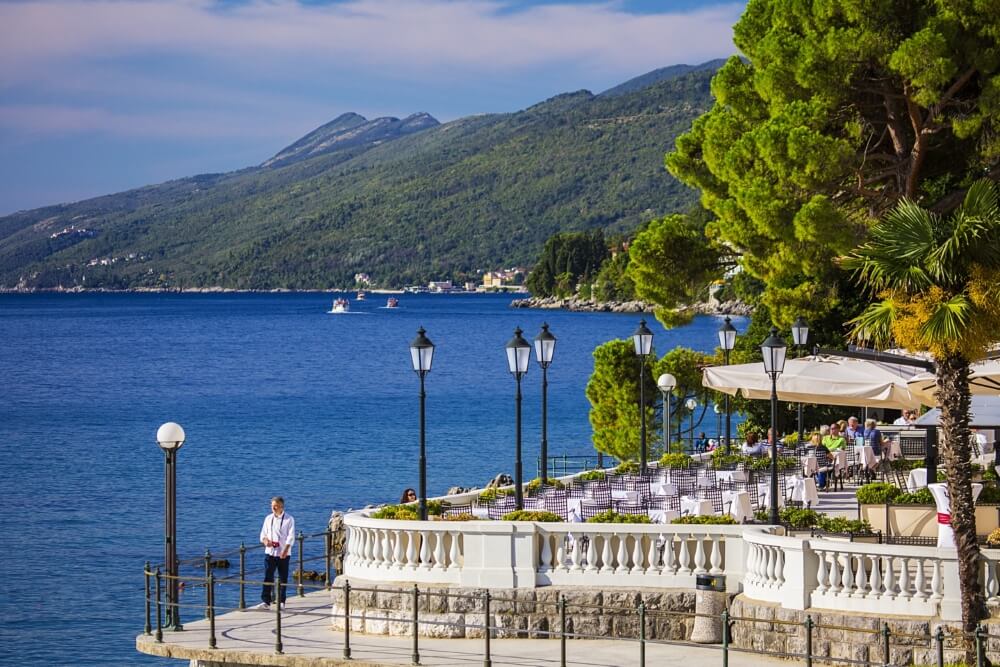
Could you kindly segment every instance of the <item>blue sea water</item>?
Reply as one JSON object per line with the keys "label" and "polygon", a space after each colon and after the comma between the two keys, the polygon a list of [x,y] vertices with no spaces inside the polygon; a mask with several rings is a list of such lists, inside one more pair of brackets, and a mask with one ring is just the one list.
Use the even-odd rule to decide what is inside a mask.
{"label": "blue sea water", "polygon": [[[283,494],[302,531],[322,532],[331,510],[397,500],[402,488],[416,485],[418,380],[411,370],[407,346],[420,325],[437,346],[433,370],[427,378],[428,492],[442,494],[450,485],[479,485],[513,467],[514,382],[507,371],[503,345],[520,325],[530,341],[546,320],[559,341],[549,376],[549,444],[554,454],[593,454],[584,391],[595,345],[633,333],[639,316],[509,309],[509,295],[402,295],[399,310],[386,310],[379,294],[351,304],[350,314],[327,315],[333,297],[323,294],[2,294],[0,298],[0,484],[2,490],[0,580],[0,663],[42,665],[171,664],[135,653],[134,638],[143,625],[143,562],[162,558],[163,460],[154,435],[161,422],[178,421],[188,433],[178,466],[178,543],[182,558],[255,541],[271,495]],[[523,384],[525,477],[534,476],[540,429],[540,372],[534,362]],[[707,351],[715,346],[719,319],[705,316],[682,328],[668,332],[651,322],[660,354],[678,344]]]}

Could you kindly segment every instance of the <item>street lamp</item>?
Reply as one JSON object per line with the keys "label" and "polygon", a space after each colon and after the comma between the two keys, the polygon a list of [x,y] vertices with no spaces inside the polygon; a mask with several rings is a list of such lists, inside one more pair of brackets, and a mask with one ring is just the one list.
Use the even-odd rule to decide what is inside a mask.
{"label": "street lamp", "polygon": [[633,333],[633,340],[636,353],[640,359],[639,385],[640,393],[639,405],[640,429],[640,475],[645,476],[647,472],[647,454],[644,383],[645,359],[651,352],[653,334],[646,326],[645,320],[641,319],[638,329]]}
{"label": "street lamp", "polygon": [[165,455],[164,555],[167,573],[167,597],[166,628],[178,631],[183,629],[180,619],[179,608],[179,566],[177,557],[176,538],[176,461],[177,453],[184,443],[185,435],[183,428],[178,423],[168,422],[160,426],[156,434],[157,443]]}
{"label": "street lamp", "polygon": [[420,392],[419,427],[420,431],[419,450],[419,518],[423,521],[427,519],[426,466],[425,437],[425,391],[424,378],[431,369],[435,345],[426,337],[424,327],[419,327],[417,335],[410,344],[411,361],[413,369],[418,375],[420,379]]}
{"label": "street lamp", "polygon": [[[803,348],[805,348],[808,342],[809,328],[807,323],[803,317],[799,316],[793,324],[791,330],[794,344],[798,351],[798,357],[801,358]],[[803,404],[799,402],[797,408],[797,418],[798,442],[801,447],[804,437],[803,424]]]}
{"label": "street lamp", "polygon": [[685,403],[685,406],[690,414],[689,423],[689,434],[692,440],[692,451],[694,448],[694,430],[695,426],[694,419],[694,413],[698,404],[694,398],[688,398]]}
{"label": "street lamp", "polygon": [[717,417],[716,437],[719,438],[721,431],[721,424],[723,409],[723,407],[716,403],[713,406],[713,410]]}
{"label": "street lamp", "polygon": [[[734,350],[737,333],[737,329],[731,324],[731,319],[727,316],[724,321],[723,326],[719,329],[718,334],[720,345],[724,353],[724,359],[725,365],[729,365],[731,351]],[[731,434],[731,412],[730,399],[728,394],[726,394],[724,400],[726,419],[726,429],[725,434],[726,442],[725,449],[727,456],[730,452]]]}
{"label": "street lamp", "polygon": [[778,504],[778,483],[777,476],[778,468],[777,461],[778,457],[777,446],[778,441],[777,418],[777,397],[776,384],[778,376],[783,372],[785,362],[787,347],[783,339],[778,336],[778,331],[776,327],[772,327],[769,336],[761,345],[765,373],[771,378],[771,427],[772,431],[771,452],[770,508],[770,522],[777,526],[780,522]]}
{"label": "street lamp", "polygon": [[541,479],[544,486],[547,482],[547,455],[548,451],[547,434],[547,369],[552,362],[557,338],[549,332],[549,327],[548,323],[543,323],[541,331],[534,340],[536,359],[542,370],[542,424],[540,454],[541,464]]}
{"label": "street lamp", "polygon": [[527,372],[530,359],[531,346],[522,336],[522,331],[519,327],[514,330],[514,335],[505,346],[509,371],[516,379],[516,433],[515,456],[515,497],[517,510],[523,509],[521,443],[521,404],[522,400],[521,387],[521,379]]}
{"label": "street lamp", "polygon": [[663,396],[664,414],[664,454],[670,451],[669,440],[671,435],[670,431],[671,427],[671,394],[676,385],[676,378],[671,374],[665,373],[660,375],[657,381],[657,385]]}

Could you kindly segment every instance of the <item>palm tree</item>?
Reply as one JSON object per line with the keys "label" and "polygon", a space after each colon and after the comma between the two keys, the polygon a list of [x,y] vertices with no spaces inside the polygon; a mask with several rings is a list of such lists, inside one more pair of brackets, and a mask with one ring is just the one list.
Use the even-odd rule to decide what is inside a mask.
{"label": "palm tree", "polygon": [[[952,520],[958,556],[963,628],[969,634],[986,615],[985,600],[978,578],[980,553],[977,542],[971,477],[969,415],[970,396],[968,380],[970,361],[980,359],[1000,338],[1000,201],[996,184],[984,179],[970,187],[962,205],[948,216],[940,216],[904,199],[870,230],[869,240],[840,261],[844,267],[854,272],[855,279],[877,300],[851,322],[854,336],[886,345],[892,342],[909,350],[932,352],[936,365],[937,401],[941,409],[942,454],[952,505]],[[966,642],[966,652],[972,648],[971,640]]]}

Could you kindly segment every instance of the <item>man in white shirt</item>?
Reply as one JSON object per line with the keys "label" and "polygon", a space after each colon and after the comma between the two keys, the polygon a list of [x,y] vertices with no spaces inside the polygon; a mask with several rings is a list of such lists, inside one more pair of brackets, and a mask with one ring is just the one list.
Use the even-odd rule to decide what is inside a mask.
{"label": "man in white shirt", "polygon": [[904,410],[899,418],[896,419],[893,423],[893,425],[906,426],[910,425],[911,421],[911,410]]}
{"label": "man in white shirt", "polygon": [[265,547],[265,581],[261,594],[262,601],[254,609],[268,610],[272,601],[275,570],[278,574],[282,585],[280,605],[284,607],[286,597],[291,548],[295,539],[295,527],[294,518],[284,511],[284,498],[277,496],[271,499],[272,513],[265,517],[260,534],[260,541]]}

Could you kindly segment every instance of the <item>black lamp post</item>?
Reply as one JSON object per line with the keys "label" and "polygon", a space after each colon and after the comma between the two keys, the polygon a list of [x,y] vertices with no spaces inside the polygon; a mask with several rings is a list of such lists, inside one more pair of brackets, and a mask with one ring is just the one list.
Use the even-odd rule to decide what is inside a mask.
{"label": "black lamp post", "polygon": [[177,557],[176,536],[176,463],[178,450],[184,445],[185,435],[183,428],[174,422],[167,422],[160,426],[156,435],[157,442],[165,456],[164,554],[164,558],[168,579],[166,583],[167,602],[166,619],[166,628],[177,631],[183,630],[179,612],[179,565]]}
{"label": "black lamp post", "polygon": [[676,386],[676,378],[671,374],[665,373],[660,375],[657,381],[657,385],[662,394],[663,402],[663,415],[664,453],[670,452],[670,445],[672,412],[671,408],[672,398],[672,392]]}
{"label": "black lamp post", "polygon": [[542,412],[540,453],[541,465],[541,479],[543,485],[547,483],[547,455],[548,451],[547,434],[547,369],[552,362],[557,338],[549,332],[549,327],[548,323],[543,323],[541,331],[534,340],[536,359],[542,370]]}
{"label": "black lamp post", "polygon": [[779,337],[777,328],[772,327],[769,336],[761,345],[765,373],[771,378],[771,430],[772,434],[771,449],[770,510],[770,522],[777,526],[780,522],[778,500],[778,456],[777,445],[778,441],[777,418],[777,395],[776,384],[778,376],[783,372],[785,362],[787,347],[783,339]]}
{"label": "black lamp post", "polygon": [[[734,349],[737,333],[737,329],[731,324],[731,319],[727,316],[724,321],[723,326],[719,329],[718,334],[720,345],[724,353],[724,362],[728,367],[730,360],[730,353]],[[730,396],[726,394],[724,400],[724,404],[726,419],[726,429],[725,434],[726,442],[725,449],[727,456],[730,452],[731,442],[731,415]]]}
{"label": "black lamp post", "polygon": [[[803,349],[808,345],[809,326],[803,317],[799,316],[793,324],[791,330],[794,344],[797,349],[799,358],[801,358]],[[803,405],[800,401],[797,406],[797,419],[798,441],[799,445],[802,445],[804,436],[803,423]]]}
{"label": "black lamp post", "polygon": [[522,331],[519,327],[515,329],[514,335],[505,346],[509,370],[516,380],[516,432],[515,455],[515,491],[516,509],[523,510],[522,469],[522,463],[521,452],[522,448],[521,431],[521,405],[522,401],[521,386],[521,379],[527,372],[530,358],[531,346],[522,336]]}
{"label": "black lamp post", "polygon": [[633,335],[633,340],[636,354],[640,357],[639,387],[640,391],[639,407],[640,427],[640,475],[644,477],[647,473],[647,448],[644,389],[644,374],[646,357],[650,354],[653,334],[646,326],[644,318]]}
{"label": "black lamp post", "polygon": [[420,327],[417,332],[417,336],[410,344],[411,361],[413,369],[418,375],[420,379],[420,389],[419,428],[420,432],[419,449],[419,517],[422,521],[427,519],[426,464],[425,439],[425,401],[426,397],[424,379],[431,369],[434,351],[434,344],[426,337],[424,328]]}

